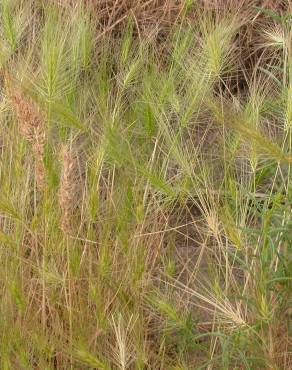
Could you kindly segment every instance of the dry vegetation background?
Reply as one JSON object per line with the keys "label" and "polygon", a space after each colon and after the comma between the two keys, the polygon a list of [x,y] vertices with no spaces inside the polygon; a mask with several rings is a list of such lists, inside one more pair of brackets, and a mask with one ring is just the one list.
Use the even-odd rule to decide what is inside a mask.
{"label": "dry vegetation background", "polygon": [[0,4],[0,360],[0,369],[196,370],[259,369],[292,370],[292,223],[291,219],[292,111],[292,7],[291,1],[221,0],[163,0],[2,0]]}

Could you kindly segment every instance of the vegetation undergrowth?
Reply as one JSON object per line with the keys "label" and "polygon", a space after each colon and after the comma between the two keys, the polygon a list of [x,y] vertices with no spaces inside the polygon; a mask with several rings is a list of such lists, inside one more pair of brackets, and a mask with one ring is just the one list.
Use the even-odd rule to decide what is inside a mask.
{"label": "vegetation undergrowth", "polygon": [[[167,1],[139,1],[131,7],[130,1],[110,2],[73,1],[2,0],[0,6],[0,122],[0,369],[156,369],[166,370],[219,369],[264,369],[283,370],[292,368],[292,226],[291,213],[292,191],[292,17],[289,2],[278,2],[278,9],[266,2],[264,7],[253,1],[180,1],[176,8]],[[148,19],[155,10],[163,17],[163,27]],[[121,12],[129,2],[126,13]]]}

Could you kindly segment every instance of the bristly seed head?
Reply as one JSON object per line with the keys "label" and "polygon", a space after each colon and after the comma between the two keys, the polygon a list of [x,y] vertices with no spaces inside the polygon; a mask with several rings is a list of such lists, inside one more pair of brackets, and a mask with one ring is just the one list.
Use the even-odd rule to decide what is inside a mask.
{"label": "bristly seed head", "polygon": [[35,174],[37,186],[41,190],[44,188],[45,184],[44,150],[46,141],[46,133],[45,129],[44,122],[41,116],[38,108],[31,98],[28,97],[17,91],[11,94],[11,101],[17,117],[19,125],[19,130],[22,136],[27,140],[32,143],[33,150],[35,162]]}
{"label": "bristly seed head", "polygon": [[76,197],[78,193],[78,188],[79,181],[78,177],[77,160],[76,152],[71,148],[63,148],[62,159],[62,169],[60,182],[59,195],[59,204],[62,212],[61,219],[60,227],[65,234],[70,234],[72,230],[72,215],[75,207],[76,201]]}

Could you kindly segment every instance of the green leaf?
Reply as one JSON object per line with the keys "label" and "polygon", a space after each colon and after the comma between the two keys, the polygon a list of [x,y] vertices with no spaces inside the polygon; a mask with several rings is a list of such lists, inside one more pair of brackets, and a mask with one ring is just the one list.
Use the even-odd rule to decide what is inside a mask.
{"label": "green leaf", "polygon": [[83,350],[76,350],[74,354],[73,355],[76,359],[85,365],[95,369],[102,370],[109,370],[111,369],[109,365],[105,360],[98,358],[90,353],[90,352]]}
{"label": "green leaf", "polygon": [[1,211],[8,216],[12,218],[17,220],[21,220],[21,216],[20,215],[13,205],[14,204],[9,203],[9,201],[3,200],[1,200],[0,203],[0,211]]}

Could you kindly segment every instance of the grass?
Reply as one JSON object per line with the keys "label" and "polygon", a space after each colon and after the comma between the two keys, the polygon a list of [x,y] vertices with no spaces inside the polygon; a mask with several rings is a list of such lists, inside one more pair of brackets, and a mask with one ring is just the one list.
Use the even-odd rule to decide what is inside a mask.
{"label": "grass", "polygon": [[224,2],[188,1],[175,5],[170,2],[125,2],[2,0],[0,28],[0,72],[1,76],[0,127],[0,369],[159,369],[163,370],[222,369],[260,369],[287,370],[292,368],[291,316],[292,294],[291,224],[292,106],[291,10],[289,3],[254,6],[253,2],[235,1]]}

